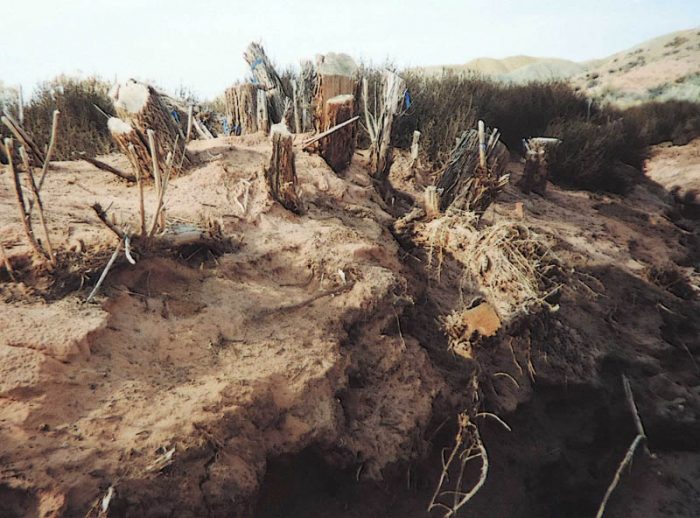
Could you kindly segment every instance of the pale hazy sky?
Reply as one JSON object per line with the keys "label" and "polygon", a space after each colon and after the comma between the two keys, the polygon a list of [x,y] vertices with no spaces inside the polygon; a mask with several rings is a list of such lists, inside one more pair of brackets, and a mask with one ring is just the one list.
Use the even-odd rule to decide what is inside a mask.
{"label": "pale hazy sky", "polygon": [[168,90],[184,84],[203,97],[213,97],[248,71],[241,53],[251,40],[261,41],[272,59],[279,64],[296,64],[299,59],[330,51],[346,52],[357,58],[381,63],[388,59],[399,65],[457,64],[479,56],[500,57],[519,54],[585,60],[609,55],[656,36],[700,25],[700,0],[571,0],[507,1],[354,0],[332,1],[317,0],[263,1],[215,0],[2,0],[0,63],[0,79],[7,85],[22,84],[29,93],[37,82],[64,73],[97,74],[105,78],[122,80],[131,77],[153,80]]}

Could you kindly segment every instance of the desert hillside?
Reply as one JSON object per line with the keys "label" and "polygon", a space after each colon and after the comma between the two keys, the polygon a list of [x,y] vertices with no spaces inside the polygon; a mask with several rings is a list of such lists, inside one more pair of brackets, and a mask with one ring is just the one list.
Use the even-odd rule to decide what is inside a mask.
{"label": "desert hillside", "polygon": [[453,65],[424,67],[416,69],[427,74],[439,74],[445,71],[460,73],[476,73],[499,80],[520,83],[558,79],[570,79],[574,85],[587,91],[590,95],[625,105],[633,104],[642,100],[665,100],[674,99],[695,101],[700,99],[700,27],[658,37],[607,57],[579,63],[563,59],[517,56],[500,59],[483,57],[472,60],[462,65]]}

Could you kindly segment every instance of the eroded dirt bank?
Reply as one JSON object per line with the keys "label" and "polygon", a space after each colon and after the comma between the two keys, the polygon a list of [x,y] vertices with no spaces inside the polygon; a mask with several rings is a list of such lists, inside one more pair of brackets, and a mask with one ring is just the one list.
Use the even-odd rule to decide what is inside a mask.
{"label": "eroded dirt bank", "polygon": [[[491,464],[486,484],[463,511],[465,516],[592,516],[636,430],[620,382],[628,375],[656,459],[640,453],[608,505],[608,516],[641,515],[695,516],[700,508],[700,407],[697,226],[677,211],[672,197],[653,183],[640,185],[626,198],[552,189],[545,197],[523,195],[510,186],[477,227],[459,218],[397,223],[392,209],[379,200],[359,156],[340,179],[318,157],[299,152],[296,163],[307,211],[300,217],[287,212],[268,198],[262,173],[270,152],[268,140],[256,136],[192,144],[204,165],[171,183],[167,204],[168,220],[181,223],[215,221],[231,242],[225,250],[193,249],[162,257],[141,257],[112,271],[97,304],[81,304],[115,244],[88,208],[93,201],[109,206],[119,220],[137,224],[137,189],[81,163],[61,163],[45,186],[50,229],[75,254],[100,254],[101,261],[81,279],[31,275],[7,181],[0,182],[0,213],[3,244],[17,267],[17,284],[3,277],[0,352],[0,516],[97,516],[102,498],[112,490],[107,516],[424,516],[440,472],[440,451],[454,440],[456,413],[472,407]],[[505,237],[492,243],[522,242],[535,262],[532,293],[522,290],[517,277],[493,275],[488,263],[466,279],[471,252],[463,230],[493,240],[487,229],[502,229]],[[446,317],[463,314],[485,302],[495,307],[502,325],[492,333],[447,326]],[[419,200],[421,184],[399,156],[392,172],[394,185]],[[510,432],[488,414],[497,415],[511,428]],[[479,475],[477,462],[467,478]]]}

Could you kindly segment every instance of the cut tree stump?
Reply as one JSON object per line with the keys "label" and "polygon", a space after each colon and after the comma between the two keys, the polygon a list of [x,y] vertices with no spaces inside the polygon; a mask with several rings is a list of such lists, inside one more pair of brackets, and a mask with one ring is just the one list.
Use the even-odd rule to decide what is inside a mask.
{"label": "cut tree stump", "polygon": [[340,95],[351,95],[356,98],[358,86],[358,67],[352,58],[345,54],[328,53],[330,54],[317,56],[316,85],[314,99],[314,126],[317,132],[321,132],[330,127],[324,119],[325,115],[325,105],[327,101]]}
{"label": "cut tree stump", "polygon": [[[355,152],[356,136],[356,123],[351,123],[324,137],[319,142],[319,150],[321,155],[328,164],[336,173],[341,172],[348,167]],[[355,111],[355,104],[353,94],[339,95],[330,99],[326,102],[323,116],[324,126],[320,128],[323,132],[353,118]]]}
{"label": "cut tree stump", "polygon": [[258,90],[256,86],[251,83],[243,83],[232,87],[227,90],[225,95],[226,101],[227,116],[230,118],[234,134],[253,134],[258,131],[257,118],[258,118],[257,107]]}
{"label": "cut tree stump", "polygon": [[[440,210],[444,212],[448,209],[471,211],[481,215],[495,199],[498,193],[506,186],[510,176],[504,172],[508,161],[508,150],[499,140],[498,130],[483,130],[483,124],[479,124],[481,131],[471,130],[463,132],[451,154],[448,163],[440,175],[436,185],[440,196]],[[484,142],[482,167],[482,154],[480,142]]]}
{"label": "cut tree stump", "polygon": [[[156,137],[156,146],[160,156],[165,157],[169,152],[173,154],[174,169],[178,172],[193,165],[194,160],[186,150],[186,143],[180,127],[174,120],[165,103],[161,100],[161,96],[153,87],[130,79],[127,83],[115,87],[110,93],[118,117],[130,126],[136,136],[128,139],[139,153],[139,142],[147,143],[146,136],[148,129],[155,131]],[[122,136],[121,141],[126,140],[122,137],[130,134],[123,125],[117,133]],[[146,176],[152,175],[148,169],[141,169],[141,173]],[[125,153],[126,152],[119,139],[115,139]]]}
{"label": "cut tree stump", "polygon": [[266,134],[270,131],[271,123],[268,107],[268,99],[266,94],[263,90],[257,89],[256,94],[257,98],[256,103],[256,123],[258,130],[263,132]]}
{"label": "cut tree stump", "polygon": [[265,171],[269,190],[272,197],[289,210],[298,214],[302,213],[302,204],[297,191],[297,178],[294,159],[293,136],[281,126],[277,125],[272,133],[272,155],[269,168]]}
{"label": "cut tree stump", "polygon": [[300,125],[302,134],[313,130],[313,114],[312,109],[314,94],[314,87],[317,77],[315,68],[311,61],[303,60],[301,63],[301,71],[297,86],[296,102],[295,106],[299,111]]}
{"label": "cut tree stump", "polygon": [[261,45],[253,42],[249,45],[244,53],[244,57],[250,67],[258,87],[264,91],[269,103],[269,114],[273,123],[279,123],[284,115],[285,103],[286,95],[280,78],[275,70]]}
{"label": "cut tree stump", "polygon": [[[317,81],[314,102],[314,125],[317,133],[322,133],[356,116],[357,106],[355,101],[358,85],[357,75],[358,68],[355,62],[348,55],[332,53],[324,56],[317,56]],[[350,163],[355,150],[357,133],[356,124],[352,123],[332,133],[319,141],[319,153],[337,174],[348,167]]]}
{"label": "cut tree stump", "polygon": [[525,193],[533,192],[544,196],[546,191],[549,169],[549,159],[551,152],[559,145],[560,140],[553,138],[531,138],[526,141],[526,160],[522,178],[517,186]]}

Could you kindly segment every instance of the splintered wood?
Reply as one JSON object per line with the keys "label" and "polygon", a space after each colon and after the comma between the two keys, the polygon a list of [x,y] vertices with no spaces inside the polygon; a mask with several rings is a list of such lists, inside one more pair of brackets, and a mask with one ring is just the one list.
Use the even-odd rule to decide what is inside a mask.
{"label": "splintered wood", "polygon": [[293,135],[277,125],[272,133],[272,155],[269,167],[266,171],[268,186],[272,197],[289,210],[296,213],[302,213],[302,205],[297,192],[297,178],[294,159],[293,142]]}
{"label": "splintered wood", "polygon": [[366,80],[363,84],[363,95],[365,99],[365,105],[366,117],[370,125],[371,154],[370,161],[371,175],[382,181],[388,177],[393,158],[391,143],[391,135],[394,119],[398,114],[403,102],[406,89],[405,81],[395,73],[385,70],[383,78],[383,86],[381,100],[381,107],[379,113],[373,115],[368,112],[368,92]]}
{"label": "splintered wood", "polygon": [[115,141],[128,158],[136,174],[146,177],[151,176],[151,158],[146,135],[148,130],[154,130],[156,134],[156,148],[161,157],[172,152],[174,158],[173,162],[176,170],[185,169],[193,164],[193,160],[185,148],[186,143],[179,127],[162,101],[158,92],[150,86],[131,80],[125,84],[116,86],[110,94],[118,117],[110,118],[108,122],[109,129]]}
{"label": "splintered wood", "polygon": [[462,134],[451,154],[449,161],[439,178],[436,187],[441,194],[440,209],[444,212],[449,208],[482,214],[508,182],[509,176],[504,172],[508,161],[508,150],[499,140],[498,130],[468,130]]}
{"label": "splintered wood", "polygon": [[257,43],[250,43],[244,53],[244,57],[250,67],[257,86],[265,93],[266,98],[269,103],[269,115],[273,123],[279,123],[284,115],[285,103],[286,95],[280,78],[275,70],[261,45]]}

